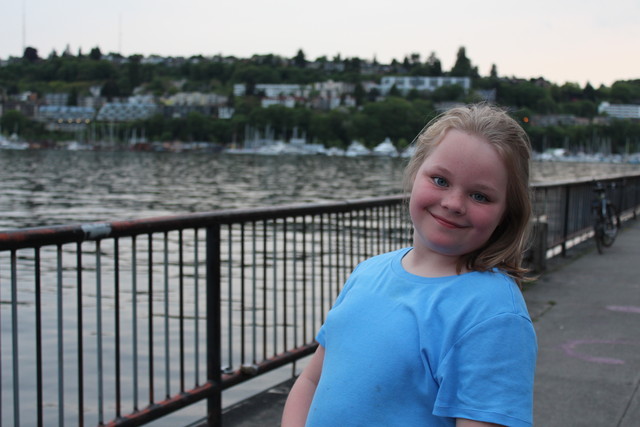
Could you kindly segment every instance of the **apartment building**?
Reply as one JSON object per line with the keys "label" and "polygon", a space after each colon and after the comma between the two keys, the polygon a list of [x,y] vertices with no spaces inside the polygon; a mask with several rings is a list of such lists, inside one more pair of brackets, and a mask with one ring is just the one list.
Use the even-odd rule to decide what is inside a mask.
{"label": "apartment building", "polygon": [[83,129],[95,119],[96,109],[89,107],[77,106],[43,105],[38,107],[36,115],[37,120],[45,124],[45,128],[49,130],[74,131]]}
{"label": "apartment building", "polygon": [[424,91],[433,91],[443,86],[452,85],[460,85],[467,93],[471,88],[471,77],[456,77],[440,76],[436,77],[424,76],[386,76],[381,79],[379,87],[380,93],[386,96],[394,85],[401,93],[406,94],[411,90]]}
{"label": "apartment building", "polygon": [[[276,98],[280,96],[309,97],[310,87],[306,85],[292,84],[255,84],[255,94],[260,94],[268,98]],[[234,96],[246,96],[246,84],[234,84]]]}
{"label": "apartment building", "polygon": [[104,105],[97,114],[97,121],[120,122],[133,121],[148,118],[157,113],[159,108],[154,104],[128,103],[123,103],[111,102]]}
{"label": "apartment building", "polygon": [[640,105],[634,104],[611,104],[607,102],[602,102],[598,108],[598,114],[605,114],[610,117],[624,119],[640,119]]}

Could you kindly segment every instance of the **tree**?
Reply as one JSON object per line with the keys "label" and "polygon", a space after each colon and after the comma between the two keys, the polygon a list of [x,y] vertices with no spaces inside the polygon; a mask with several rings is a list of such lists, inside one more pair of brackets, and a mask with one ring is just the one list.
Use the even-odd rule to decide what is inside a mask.
{"label": "tree", "polygon": [[294,65],[297,67],[301,68],[305,68],[307,63],[304,52],[300,48],[294,58]]}
{"label": "tree", "polygon": [[470,60],[466,57],[466,50],[464,47],[460,47],[457,53],[457,58],[455,63],[451,71],[451,76],[464,77],[478,77],[477,67],[473,67]]}
{"label": "tree", "polygon": [[372,87],[367,94],[367,99],[369,102],[373,102],[377,101],[378,97],[380,97],[381,94],[379,90],[375,87]]}
{"label": "tree", "polygon": [[197,112],[192,112],[187,115],[185,125],[185,136],[184,140],[197,141],[207,141],[211,139],[210,135],[211,131],[211,120],[202,114]]}
{"label": "tree", "polygon": [[535,109],[537,112],[545,114],[554,114],[558,112],[558,106],[557,104],[550,95],[546,94],[547,95],[540,96],[535,103],[523,103],[522,106],[529,106]]}
{"label": "tree", "polygon": [[561,86],[552,86],[552,93],[554,97],[556,102],[569,102],[576,101],[582,99],[583,91],[578,84],[574,83],[567,82]]}
{"label": "tree", "polygon": [[633,103],[640,102],[640,80],[635,80],[631,81],[615,81],[611,87],[610,96],[612,102],[623,103]]}
{"label": "tree", "polygon": [[65,57],[72,57],[73,55],[71,51],[70,45],[68,43],[64,51],[63,52],[62,56]]}
{"label": "tree", "polygon": [[436,56],[435,52],[431,52],[431,53],[427,60],[425,64],[427,71],[427,76],[442,76],[442,69],[441,62]]}
{"label": "tree", "polygon": [[129,82],[132,88],[137,87],[142,82],[141,71],[141,65],[142,55],[132,55],[129,57],[129,61],[127,65],[128,71],[128,76]]}
{"label": "tree", "polygon": [[91,49],[89,56],[90,59],[95,60],[101,60],[102,56],[102,54],[99,48],[100,47],[93,47],[95,48]]}
{"label": "tree", "polygon": [[69,94],[67,100],[67,106],[77,106],[78,104],[78,90],[76,86],[72,86]]}
{"label": "tree", "polygon": [[119,87],[117,83],[114,79],[109,79],[103,86],[101,90],[101,96],[106,97],[110,101],[115,97],[121,96],[121,92]]}
{"label": "tree", "polygon": [[387,95],[390,97],[400,97],[401,95],[400,91],[399,90],[394,83],[390,89]]}
{"label": "tree", "polygon": [[351,58],[347,58],[343,61],[345,68],[345,72],[348,72],[359,73],[361,68],[361,61],[358,57],[355,57]]}
{"label": "tree", "polygon": [[574,115],[578,117],[584,117],[591,118],[597,115],[597,107],[595,103],[591,101],[587,100],[575,100],[577,101],[565,102],[561,103],[559,107],[562,112],[566,114],[570,114]]}
{"label": "tree", "polygon": [[587,100],[595,102],[597,98],[597,94],[595,89],[593,87],[589,82],[587,82],[583,90],[583,98]]}
{"label": "tree", "polygon": [[408,57],[405,56],[404,60],[403,61],[403,66],[405,70],[405,72],[411,69],[411,65],[409,61]]}
{"label": "tree", "polygon": [[403,138],[409,140],[411,140],[415,134],[425,124],[422,112],[416,105],[402,98],[387,98],[380,102],[366,104],[354,117],[354,136],[359,139],[362,139],[367,147],[373,147],[388,137],[393,141],[398,141]]}
{"label": "tree", "polygon": [[[497,89],[497,102],[502,105],[509,105],[521,108],[525,107],[534,108],[541,104],[540,100],[544,99],[553,101],[549,91],[529,81],[520,81],[516,83],[500,82]],[[545,104],[545,109],[548,109],[549,105]]]}
{"label": "tree", "polygon": [[32,63],[37,61],[40,59],[38,55],[37,49],[36,49],[32,47],[26,47],[24,51],[23,58],[27,61]]}
{"label": "tree", "polygon": [[436,89],[431,93],[430,97],[434,102],[451,101],[462,101],[465,95],[465,89],[460,85],[456,84],[447,85],[441,86]]}
{"label": "tree", "polygon": [[496,64],[492,64],[490,72],[490,77],[493,79],[499,78],[498,77],[497,67]]}
{"label": "tree", "polygon": [[0,128],[9,133],[19,133],[21,137],[30,138],[39,133],[43,132],[43,124],[31,120],[19,111],[13,110],[8,110],[0,118]]}
{"label": "tree", "polygon": [[366,96],[366,92],[364,88],[361,83],[357,83],[354,88],[354,96],[356,103],[357,107],[358,106],[362,105]]}

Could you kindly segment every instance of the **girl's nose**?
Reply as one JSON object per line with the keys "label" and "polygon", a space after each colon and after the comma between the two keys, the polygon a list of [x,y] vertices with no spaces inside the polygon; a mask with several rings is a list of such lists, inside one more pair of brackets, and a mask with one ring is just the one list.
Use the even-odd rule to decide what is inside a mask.
{"label": "girl's nose", "polygon": [[449,191],[443,198],[441,203],[443,207],[459,215],[464,214],[466,209],[465,208],[465,195],[459,192],[455,191]]}

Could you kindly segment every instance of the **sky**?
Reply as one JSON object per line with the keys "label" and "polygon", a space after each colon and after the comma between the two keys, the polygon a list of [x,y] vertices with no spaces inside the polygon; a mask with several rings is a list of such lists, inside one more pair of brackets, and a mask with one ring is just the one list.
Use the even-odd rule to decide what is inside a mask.
{"label": "sky", "polygon": [[292,58],[301,48],[309,61],[325,55],[329,59],[339,55],[343,58],[357,57],[387,63],[418,53],[423,61],[433,52],[440,59],[444,71],[451,70],[460,46],[482,76],[488,76],[494,63],[500,76],[526,78],[543,77],[556,84],[573,83],[609,86],[617,80],[640,79],[640,0],[457,0],[453,1],[411,0],[178,0],[0,0],[0,59],[22,55],[25,45],[36,48],[40,57],[46,57],[55,49],[60,55],[68,46],[74,55],[81,49],[85,54],[97,46],[103,53],[117,52],[126,56],[134,54],[167,56],[228,55],[244,58],[257,54],[274,54]]}

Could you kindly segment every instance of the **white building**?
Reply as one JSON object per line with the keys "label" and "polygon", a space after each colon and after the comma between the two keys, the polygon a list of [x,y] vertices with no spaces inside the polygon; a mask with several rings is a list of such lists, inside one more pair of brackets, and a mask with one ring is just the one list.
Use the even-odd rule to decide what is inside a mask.
{"label": "white building", "polygon": [[36,119],[41,122],[45,123],[46,129],[51,130],[73,131],[83,129],[95,119],[96,111],[94,108],[78,106],[41,105],[38,109],[36,115]]}
{"label": "white building", "polygon": [[77,106],[41,105],[37,111],[37,119],[41,121],[49,121],[70,122],[68,123],[79,121],[84,122],[93,120],[96,114],[96,110],[93,108]]}
{"label": "white building", "polygon": [[218,110],[218,118],[221,119],[230,119],[232,118],[235,111],[235,109],[230,107],[219,107]]}
{"label": "white building", "polygon": [[[289,84],[256,84],[255,89],[255,94],[259,93],[268,98],[275,98],[283,95],[287,96],[306,97],[309,95],[310,89],[307,85]],[[234,96],[244,96],[246,93],[246,84],[234,84]]]}
{"label": "white building", "polygon": [[433,91],[443,86],[452,85],[460,85],[467,93],[471,87],[471,77],[452,77],[440,76],[436,77],[424,76],[386,76],[382,77],[379,89],[382,95],[387,95],[394,85],[401,93],[406,94],[411,90],[424,91]]}
{"label": "white building", "polygon": [[611,104],[607,102],[603,102],[599,105],[598,109],[599,115],[604,113],[611,117],[615,118],[630,119],[640,119],[640,105],[632,104]]}
{"label": "white building", "polygon": [[280,105],[289,108],[294,108],[296,103],[296,97],[287,96],[282,96],[280,97],[266,97],[261,99],[261,104],[262,108],[267,108],[273,105]]}
{"label": "white building", "polygon": [[227,101],[227,97],[225,96],[213,93],[189,92],[180,92],[160,100],[166,105],[178,105],[201,106],[216,106],[225,104]]}
{"label": "white building", "polygon": [[67,93],[48,93],[44,95],[44,101],[46,105],[55,106],[66,106],[68,102],[69,94]]}
{"label": "white building", "polygon": [[317,92],[320,97],[329,99],[330,98],[339,98],[345,94],[352,94],[354,90],[354,84],[350,83],[341,82],[337,82],[330,80],[329,81],[313,83],[313,89]]}
{"label": "white building", "polygon": [[127,103],[120,103],[112,102],[110,103],[106,103],[99,111],[96,118],[98,121],[121,122],[132,121],[149,118],[158,112],[158,108],[155,104]]}

